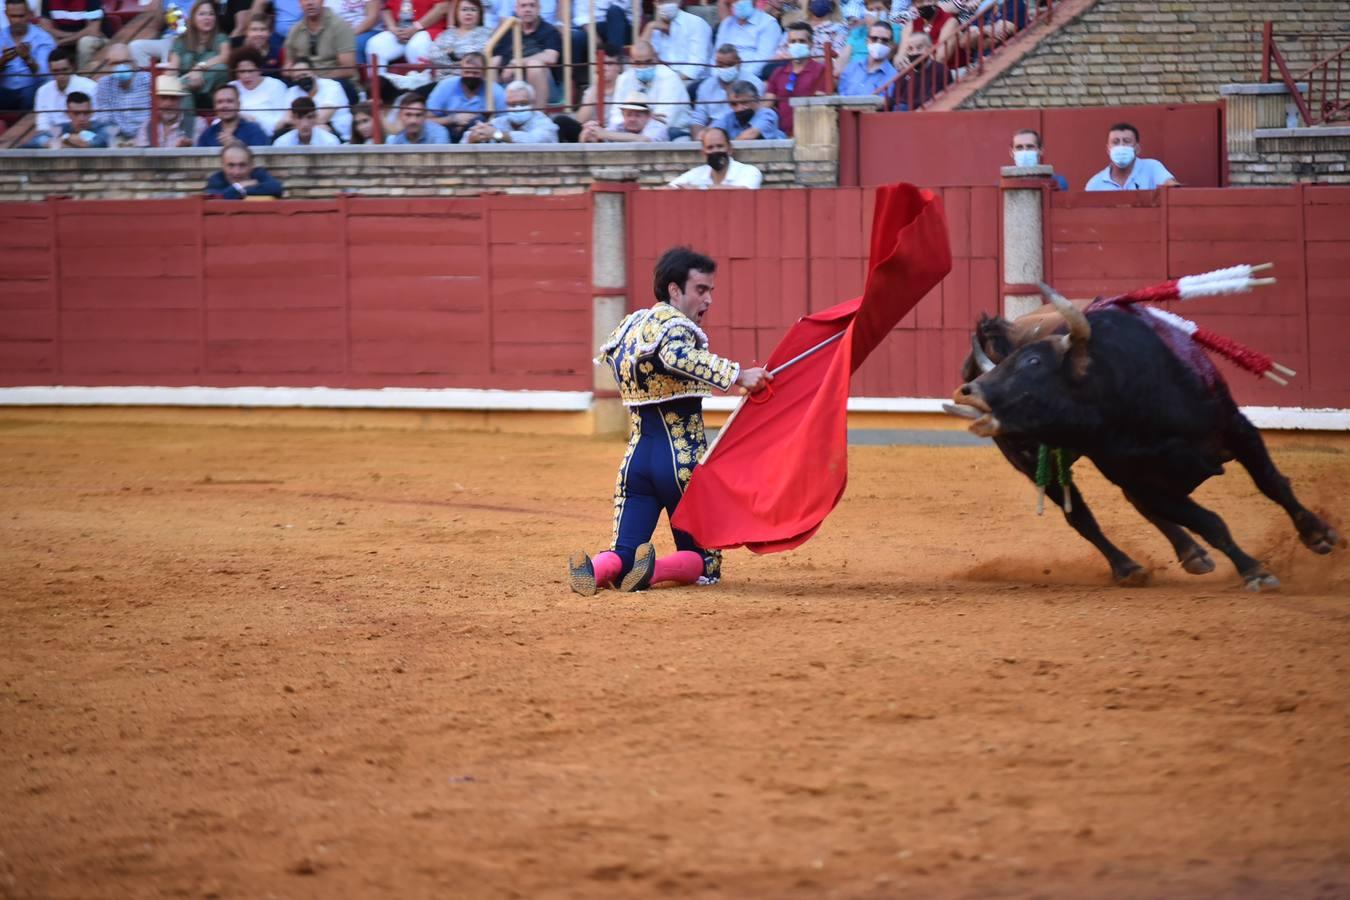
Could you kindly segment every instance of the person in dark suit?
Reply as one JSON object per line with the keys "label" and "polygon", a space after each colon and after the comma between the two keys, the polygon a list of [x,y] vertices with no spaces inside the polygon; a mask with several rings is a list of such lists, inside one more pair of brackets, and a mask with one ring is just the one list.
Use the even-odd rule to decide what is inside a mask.
{"label": "person in dark suit", "polygon": [[278,198],[282,196],[284,189],[282,183],[269,174],[264,167],[254,167],[252,150],[241,142],[235,142],[224,147],[221,153],[221,169],[208,178],[203,192],[209,197],[219,199],[242,199],[247,196],[267,196]]}

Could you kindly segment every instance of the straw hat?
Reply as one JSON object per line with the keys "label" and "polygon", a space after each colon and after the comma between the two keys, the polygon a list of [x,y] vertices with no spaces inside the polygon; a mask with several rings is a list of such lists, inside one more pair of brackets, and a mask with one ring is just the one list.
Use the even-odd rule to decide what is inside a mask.
{"label": "straw hat", "polygon": [[620,110],[628,110],[650,112],[650,107],[645,97],[634,94],[627,97],[619,106]]}
{"label": "straw hat", "polygon": [[155,88],[155,94],[159,96],[170,96],[181,97],[187,95],[178,76],[171,74],[162,74],[156,77]]}

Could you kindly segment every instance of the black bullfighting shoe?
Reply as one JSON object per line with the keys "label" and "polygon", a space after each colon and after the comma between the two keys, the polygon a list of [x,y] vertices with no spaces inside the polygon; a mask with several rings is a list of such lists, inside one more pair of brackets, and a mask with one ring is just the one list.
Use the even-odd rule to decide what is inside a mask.
{"label": "black bullfighting shoe", "polygon": [[656,553],[654,547],[651,543],[644,543],[637,548],[633,567],[623,578],[619,586],[619,590],[626,592],[644,591],[650,586],[656,563]]}
{"label": "black bullfighting shoe", "polygon": [[594,596],[597,592],[596,576],[591,558],[583,551],[579,551],[568,559],[568,576],[572,590],[580,595],[589,597]]}

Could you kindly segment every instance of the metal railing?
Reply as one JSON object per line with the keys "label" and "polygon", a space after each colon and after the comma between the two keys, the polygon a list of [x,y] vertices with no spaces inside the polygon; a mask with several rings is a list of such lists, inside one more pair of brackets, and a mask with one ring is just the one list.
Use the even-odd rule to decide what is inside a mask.
{"label": "metal railing", "polygon": [[[1289,92],[1304,124],[1310,127],[1341,121],[1350,121],[1350,92],[1346,85],[1345,70],[1350,59],[1350,42],[1341,43],[1336,34],[1315,32],[1285,33],[1280,37],[1288,43],[1305,42],[1313,46],[1301,48],[1315,60],[1308,68],[1297,73],[1292,72],[1287,55],[1276,41],[1273,21],[1264,22],[1262,33],[1261,82],[1282,81]],[[1300,88],[1301,83],[1307,85],[1306,95]],[[1330,54],[1318,59],[1323,52]]]}

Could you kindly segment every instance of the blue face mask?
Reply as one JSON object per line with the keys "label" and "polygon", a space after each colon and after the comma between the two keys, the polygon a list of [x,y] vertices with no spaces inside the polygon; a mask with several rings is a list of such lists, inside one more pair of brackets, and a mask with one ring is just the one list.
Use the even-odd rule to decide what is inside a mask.
{"label": "blue face mask", "polygon": [[740,20],[744,21],[749,19],[754,9],[752,0],[736,0],[732,7],[734,16]]}
{"label": "blue face mask", "polygon": [[1126,145],[1117,145],[1110,148],[1109,154],[1111,160],[1114,165],[1120,168],[1125,168],[1130,166],[1134,162],[1136,157],[1134,147]]}
{"label": "blue face mask", "polygon": [[728,84],[736,80],[739,75],[739,66],[719,68],[715,70],[717,79],[723,83]]}
{"label": "blue face mask", "polygon": [[531,118],[533,114],[532,109],[510,109],[507,114],[508,119],[513,125],[521,126],[527,123]]}
{"label": "blue face mask", "polygon": [[118,82],[124,85],[132,81],[134,73],[130,64],[126,63],[121,63],[114,67],[113,72]]}
{"label": "blue face mask", "polygon": [[635,76],[640,83],[649,84],[654,80],[656,72],[654,67],[634,68]]}

